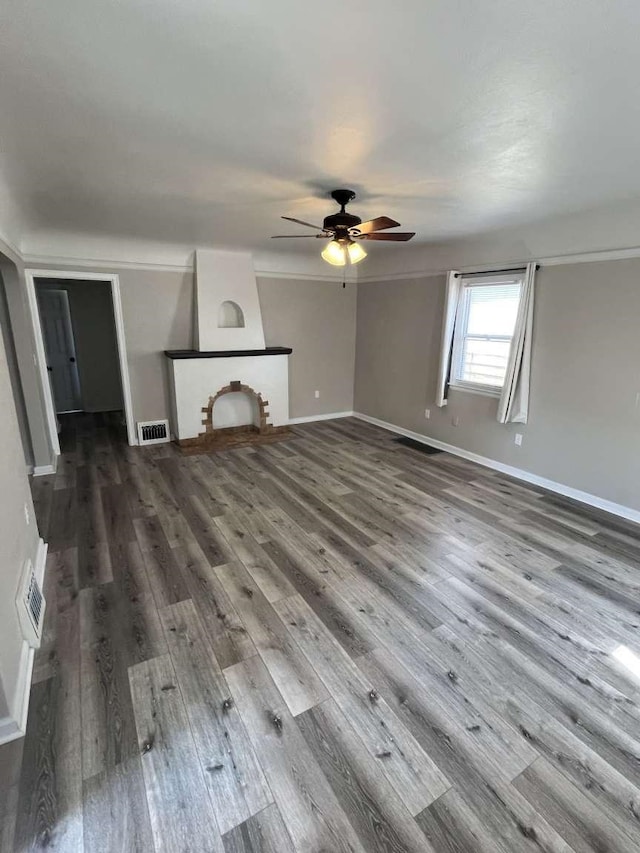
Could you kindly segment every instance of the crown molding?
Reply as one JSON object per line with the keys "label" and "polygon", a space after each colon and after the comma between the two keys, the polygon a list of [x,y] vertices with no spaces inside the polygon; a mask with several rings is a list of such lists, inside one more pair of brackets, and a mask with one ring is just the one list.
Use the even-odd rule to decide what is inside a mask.
{"label": "crown molding", "polygon": [[171,272],[194,272],[194,264],[158,264],[147,262],[99,259],[86,259],[74,257],[28,254],[23,257],[25,264],[41,267],[55,267],[60,266],[65,267],[110,270],[116,269],[123,270],[141,270]]}
{"label": "crown molding", "polygon": [[357,279],[359,283],[378,282],[386,282],[442,276],[447,273],[450,268],[454,268],[463,273],[495,269],[497,267],[507,267],[519,265],[525,265],[534,261],[543,267],[631,259],[640,257],[640,247],[633,247],[599,250],[587,252],[573,253],[535,258],[510,258],[476,264],[459,265],[452,263],[451,267],[439,269],[427,268],[402,272],[361,275]]}
{"label": "crown molding", "polygon": [[[22,259],[25,264],[41,268],[46,267],[57,267],[108,270],[141,270],[161,272],[194,273],[194,266],[181,264],[157,264],[146,262],[98,259],[81,259],[73,257],[27,254]],[[342,284],[342,276],[310,272],[300,272],[256,266],[255,273],[257,278],[287,279],[303,281],[323,281]],[[356,282],[355,278],[346,279],[346,284],[352,284]]]}
{"label": "crown molding", "polygon": [[5,248],[17,259],[22,262],[24,258],[20,250],[17,245],[12,242],[5,234],[0,232],[0,244]]}
{"label": "crown molding", "polygon": [[585,263],[627,259],[640,257],[640,247],[630,247],[607,250],[599,250],[588,252],[571,254],[540,258],[538,262],[547,266],[552,266],[573,263]]}
{"label": "crown molding", "polygon": [[[131,261],[119,259],[77,257],[68,255],[22,254],[18,248],[1,233],[0,242],[21,261],[32,266],[111,270],[140,270],[160,272],[194,273],[194,263],[155,263],[147,261]],[[309,265],[310,257],[297,255],[272,255],[268,257],[263,254],[254,259],[256,277],[267,279],[283,279],[303,281],[320,281],[342,285],[341,271],[315,269]],[[586,252],[535,258],[542,266],[552,266],[640,258],[640,245],[624,248],[597,250]],[[347,284],[359,283],[388,282],[437,277],[447,273],[449,267],[435,268],[426,266],[421,269],[410,268],[406,271],[382,272],[366,272],[366,267],[349,270],[349,276],[346,280]],[[534,259],[518,257],[479,264],[451,265],[463,272],[468,272],[527,263]]]}
{"label": "crown molding", "polygon": [[423,270],[415,270],[406,272],[402,272],[383,274],[378,274],[374,273],[367,275],[358,274],[357,279],[358,283],[367,283],[416,279],[421,279],[429,277],[437,277],[446,274],[447,270],[431,270],[425,269]]}
{"label": "crown molding", "polygon": [[[303,281],[319,281],[342,285],[343,281],[342,277],[329,274],[302,272],[295,272],[290,270],[284,271],[280,271],[272,269],[262,270],[256,266],[255,273],[257,278],[270,279],[285,279]],[[358,282],[358,278],[345,278],[345,285],[354,284]]]}

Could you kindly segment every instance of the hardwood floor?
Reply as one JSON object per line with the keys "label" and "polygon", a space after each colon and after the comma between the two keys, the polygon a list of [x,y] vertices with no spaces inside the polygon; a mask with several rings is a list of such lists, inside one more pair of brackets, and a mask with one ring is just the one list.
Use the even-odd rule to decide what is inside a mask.
{"label": "hardwood floor", "polygon": [[32,482],[39,524],[50,545],[45,588],[48,604],[44,642],[37,654],[25,742],[0,747],[1,850],[114,851],[219,851],[223,853],[363,853],[411,851],[442,853],[547,853],[640,851],[640,539],[637,527],[448,455],[428,455],[397,445],[390,434],[352,418],[299,426],[287,442],[186,457],[171,445],[129,449],[118,426],[107,419],[77,416],[66,419],[59,473]]}

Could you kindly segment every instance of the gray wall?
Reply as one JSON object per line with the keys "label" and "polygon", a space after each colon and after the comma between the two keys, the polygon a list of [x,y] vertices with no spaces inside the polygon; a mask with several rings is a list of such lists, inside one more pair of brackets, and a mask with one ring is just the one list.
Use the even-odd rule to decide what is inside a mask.
{"label": "gray wall", "polygon": [[[343,290],[341,283],[322,281],[265,278],[258,280],[258,288],[267,345],[293,346],[293,352],[289,359],[290,411],[291,417],[300,417],[353,410],[353,381],[355,361],[355,343],[357,286],[349,282]],[[319,400],[314,397],[315,389],[320,392]]]}
{"label": "gray wall", "polygon": [[36,290],[49,289],[65,290],[68,294],[81,390],[82,409],[88,412],[110,411],[119,409],[123,407],[119,362],[110,283],[91,280],[38,279],[36,281]]}
{"label": "gray wall", "polygon": [[[538,272],[535,309],[530,416],[527,425],[499,425],[496,420],[497,400],[452,389],[448,406],[439,410],[434,404],[445,285],[444,276],[400,281],[360,283],[358,295],[355,410],[635,509],[640,509],[640,403],[636,402],[640,386],[640,259],[550,266]],[[524,435],[522,448],[513,444],[516,431]],[[431,420],[425,420],[424,407],[431,408]],[[455,415],[460,419],[457,428],[451,424]]]}
{"label": "gray wall", "polygon": [[118,270],[121,292],[133,407],[134,421],[169,417],[170,408],[167,366],[163,351],[167,349],[191,348],[192,344],[193,273],[139,270]]}
{"label": "gray wall", "polygon": [[[290,359],[290,410],[293,418],[352,409],[355,350],[356,285],[349,282],[344,290],[341,283],[290,279],[263,278],[257,281],[267,345],[293,346],[294,351]],[[135,421],[170,417],[169,389],[165,349],[192,348],[193,342],[194,278],[191,272],[154,271],[126,269],[118,271],[122,302],[134,416]],[[97,266],[91,268],[91,272],[114,272]],[[320,390],[320,398],[316,400],[313,393]]]}
{"label": "gray wall", "polygon": [[[0,719],[7,714],[7,703],[13,710],[22,643],[22,637],[17,618],[15,604],[18,582],[25,562],[28,558],[35,559],[39,540],[24,458],[5,347],[0,341],[0,469],[2,476],[0,497]],[[3,278],[9,261],[3,256],[2,261]],[[30,524],[26,521],[24,509],[26,505],[30,516]]]}

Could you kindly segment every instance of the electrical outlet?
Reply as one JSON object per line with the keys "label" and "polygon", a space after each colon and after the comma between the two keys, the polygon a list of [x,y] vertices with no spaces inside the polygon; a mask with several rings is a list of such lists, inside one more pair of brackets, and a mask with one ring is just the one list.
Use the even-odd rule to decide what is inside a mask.
{"label": "electrical outlet", "polygon": [[456,427],[459,425],[459,418],[458,416],[454,416],[452,419],[452,424],[455,428]]}
{"label": "electrical outlet", "polygon": [[520,446],[522,445],[523,435],[519,433],[515,433],[515,445]]}
{"label": "electrical outlet", "polygon": [[30,515],[29,508],[27,503],[25,503],[24,506],[24,513],[27,526],[28,525],[30,524]]}
{"label": "electrical outlet", "polygon": [[320,394],[319,390],[315,390],[314,395],[316,399],[320,398]]}
{"label": "electrical outlet", "polygon": [[430,419],[430,410],[431,409],[427,408],[425,410],[425,417],[426,419]]}

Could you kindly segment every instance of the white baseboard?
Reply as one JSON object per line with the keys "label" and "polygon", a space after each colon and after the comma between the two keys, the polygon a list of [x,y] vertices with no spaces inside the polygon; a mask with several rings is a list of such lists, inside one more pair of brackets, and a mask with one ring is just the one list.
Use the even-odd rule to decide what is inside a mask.
{"label": "white baseboard", "polygon": [[43,465],[41,466],[35,466],[32,471],[32,475],[35,477],[43,476],[53,474],[55,474],[56,470],[56,466],[52,465]]}
{"label": "white baseboard", "polygon": [[38,547],[34,564],[34,570],[36,578],[41,588],[43,588],[47,554],[48,552],[48,544],[41,537],[38,543]]}
{"label": "white baseboard", "polygon": [[354,416],[354,411],[344,411],[342,412],[329,413],[293,418],[289,419],[288,424],[293,425],[318,421],[335,419]]}
{"label": "white baseboard", "polygon": [[[22,737],[26,732],[31,684],[35,650],[23,639],[20,658],[17,683],[15,688],[12,715],[0,719],[0,744]],[[48,545],[40,538],[34,565],[35,574],[39,584],[43,585]]]}
{"label": "white baseboard", "polygon": [[551,480],[528,471],[514,467],[464,449],[359,412],[354,412],[353,416],[364,421],[431,446],[508,475],[528,483],[539,486],[553,492],[636,523],[640,523],[640,511],[602,498],[597,496]]}
{"label": "white baseboard", "polygon": [[23,736],[26,732],[31,681],[35,651],[24,639],[23,641],[19,666],[19,674],[15,694],[13,715],[4,717],[0,722],[0,745]]}

